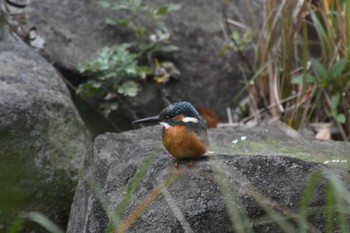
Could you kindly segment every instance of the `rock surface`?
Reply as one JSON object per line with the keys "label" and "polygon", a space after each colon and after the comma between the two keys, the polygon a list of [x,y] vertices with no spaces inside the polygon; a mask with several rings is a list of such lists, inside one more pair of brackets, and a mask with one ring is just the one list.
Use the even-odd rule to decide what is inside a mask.
{"label": "rock surface", "polygon": [[[124,100],[141,116],[149,115],[169,104],[165,99],[170,96],[172,102],[187,100],[194,104],[212,108],[222,116],[226,116],[225,107],[235,105],[233,98],[242,87],[241,74],[238,66],[239,58],[236,52],[226,56],[219,56],[218,53],[225,43],[225,37],[223,31],[222,12],[226,10],[229,17],[236,20],[243,18],[249,23],[251,13],[245,1],[227,1],[225,6],[224,1],[196,0],[189,1],[185,0],[175,1],[167,1],[179,3],[183,6],[179,11],[169,14],[168,27],[173,33],[174,44],[179,47],[179,52],[175,53],[173,59],[181,72],[180,80],[163,85],[158,85],[152,81],[151,84],[143,84],[143,90],[138,97],[131,100]],[[30,0],[28,13],[29,23],[37,27],[39,35],[46,40],[45,52],[53,63],[67,71],[75,71],[78,65],[91,61],[102,47],[130,40],[130,35],[125,30],[108,26],[104,21],[109,17],[117,17],[117,13],[101,8],[95,0],[67,0],[63,1],[49,0]],[[260,0],[253,0],[251,5],[256,17],[261,15],[261,11],[264,1]],[[126,125],[130,126],[126,121],[119,120],[129,112],[122,108],[115,117],[120,123],[120,128]],[[146,2],[153,4],[165,3],[164,1],[154,0]],[[132,113],[125,118],[132,119]]]}
{"label": "rock surface", "polygon": [[[0,232],[4,232],[11,222],[23,212],[34,211],[39,211],[63,227],[66,225],[69,211],[79,171],[83,164],[84,157],[91,143],[91,139],[70,98],[70,94],[58,73],[43,57],[22,43],[1,42],[0,47],[0,160]],[[31,228],[27,228],[25,232],[30,232]]]}
{"label": "rock surface", "polygon": [[[284,232],[277,223],[265,218],[273,210],[281,211],[289,217],[298,212],[305,189],[314,175],[331,173],[342,179],[349,179],[349,169],[345,167],[335,167],[291,157],[301,155],[308,159],[322,155],[324,159],[341,159],[349,157],[350,143],[339,143],[335,149],[335,144],[305,140],[299,141],[289,138],[276,128],[261,128],[248,130],[216,129],[209,131],[211,145],[209,155],[197,161],[189,168],[185,161],[180,165],[180,169],[174,169],[174,160],[160,144],[161,128],[156,126],[117,134],[110,133],[101,135],[95,140],[94,147],[86,160],[84,173],[79,183],[72,207],[67,233],[82,232],[103,232],[107,229],[111,230],[110,221],[115,222],[118,230],[127,229],[127,232],[234,232],[241,227],[252,227],[255,232]],[[325,205],[327,178],[322,176],[316,186],[309,203],[310,207],[321,208]],[[310,229],[316,232],[325,230],[325,217],[321,214],[314,213],[309,217]],[[291,224],[282,219],[282,224]],[[249,218],[252,223],[245,224]],[[243,228],[243,232],[247,232],[248,228]],[[220,154],[223,150],[227,155]]]}

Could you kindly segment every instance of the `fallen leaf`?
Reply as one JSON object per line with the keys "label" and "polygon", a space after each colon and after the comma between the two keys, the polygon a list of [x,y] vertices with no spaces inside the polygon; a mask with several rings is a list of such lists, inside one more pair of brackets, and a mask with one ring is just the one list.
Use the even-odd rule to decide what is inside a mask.
{"label": "fallen leaf", "polygon": [[315,136],[316,139],[323,140],[329,140],[331,139],[331,135],[330,128],[326,127],[322,128],[321,128]]}

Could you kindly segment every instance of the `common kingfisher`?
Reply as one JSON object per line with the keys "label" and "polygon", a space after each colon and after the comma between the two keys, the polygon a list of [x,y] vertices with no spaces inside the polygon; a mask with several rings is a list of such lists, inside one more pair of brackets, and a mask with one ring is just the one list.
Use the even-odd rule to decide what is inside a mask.
{"label": "common kingfisher", "polygon": [[148,117],[134,121],[132,124],[149,123],[158,123],[164,126],[162,132],[162,142],[167,151],[177,159],[175,167],[178,167],[180,163],[180,159],[190,159],[189,165],[192,166],[192,158],[196,158],[205,154],[209,145],[207,131],[207,124],[205,120],[192,105],[191,103],[185,101],[171,104],[162,110],[159,115]]}

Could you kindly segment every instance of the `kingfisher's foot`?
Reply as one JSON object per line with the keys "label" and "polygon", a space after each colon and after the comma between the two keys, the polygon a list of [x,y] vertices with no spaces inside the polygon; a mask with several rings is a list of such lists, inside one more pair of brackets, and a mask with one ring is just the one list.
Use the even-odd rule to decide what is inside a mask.
{"label": "kingfisher's foot", "polygon": [[176,161],[175,166],[175,168],[178,168],[180,164],[180,161]]}
{"label": "kingfisher's foot", "polygon": [[193,163],[193,160],[191,160],[188,162],[188,166],[191,167],[192,167]]}

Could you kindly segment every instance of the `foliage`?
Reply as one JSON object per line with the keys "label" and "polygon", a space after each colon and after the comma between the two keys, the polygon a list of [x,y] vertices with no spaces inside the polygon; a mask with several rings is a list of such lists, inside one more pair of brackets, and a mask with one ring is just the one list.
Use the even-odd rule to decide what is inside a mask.
{"label": "foliage", "polygon": [[266,2],[262,25],[254,25],[253,29],[247,27],[246,32],[253,32],[252,40],[256,58],[254,64],[244,64],[252,68],[252,72],[258,73],[247,85],[247,89],[250,95],[253,111],[252,115],[259,116],[262,111],[255,106],[261,106],[275,118],[280,119],[295,129],[300,129],[311,123],[324,122],[333,122],[338,129],[343,139],[348,141],[350,134],[350,14],[350,0],[318,1],[317,6],[309,1],[270,1]]}
{"label": "foliage", "polygon": [[105,102],[101,106],[101,108],[115,110],[118,106],[118,102],[114,100],[116,93],[128,96],[135,96],[139,90],[139,84],[135,81],[140,77],[145,76],[149,71],[149,67],[138,65],[137,59],[140,55],[129,52],[130,45],[126,44],[122,44],[111,48],[104,48],[100,53],[97,59],[88,64],[81,66],[81,72],[89,71],[95,74],[96,78],[81,84],[77,90],[77,93],[84,98],[87,98],[91,96],[97,96],[104,98]]}
{"label": "foliage", "polygon": [[144,176],[148,169],[150,165],[154,160],[154,155],[149,156],[151,157],[146,158],[139,170],[137,171],[127,186],[127,191],[123,198],[116,209],[115,208],[114,215],[109,219],[111,219],[109,224],[105,232],[107,233],[112,232],[116,229],[118,225],[122,224],[121,219],[121,217],[124,211],[126,211],[128,205],[137,188],[140,184],[142,180],[143,175]]}
{"label": "foliage", "polygon": [[93,78],[82,84],[78,88],[77,93],[84,98],[94,97],[99,99],[101,102],[100,106],[106,114],[118,108],[119,100],[121,96],[136,96],[140,90],[140,81],[148,77],[152,77],[157,83],[164,83],[169,81],[170,77],[177,77],[179,72],[173,63],[165,60],[159,61],[158,54],[170,54],[178,50],[176,46],[170,43],[170,33],[165,24],[166,16],[171,12],[180,9],[179,4],[166,4],[156,7],[149,5],[145,5],[142,0],[120,0],[114,3],[106,0],[98,0],[101,6],[118,12],[119,15],[124,15],[124,17],[106,20],[108,24],[119,27],[125,27],[129,29],[134,36],[134,41],[127,43],[122,43],[111,47],[107,47],[101,50],[96,59],[89,63],[81,66],[81,72],[86,72],[92,74]]}
{"label": "foliage", "polygon": [[220,49],[219,54],[222,55],[227,52],[232,50],[235,51],[245,50],[249,48],[251,46],[252,38],[252,31],[250,30],[246,30],[242,35],[238,32],[237,31],[233,31],[231,34],[231,37],[227,43]]}

